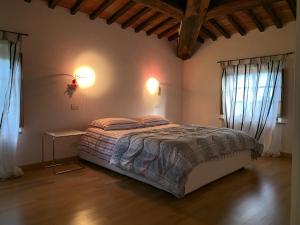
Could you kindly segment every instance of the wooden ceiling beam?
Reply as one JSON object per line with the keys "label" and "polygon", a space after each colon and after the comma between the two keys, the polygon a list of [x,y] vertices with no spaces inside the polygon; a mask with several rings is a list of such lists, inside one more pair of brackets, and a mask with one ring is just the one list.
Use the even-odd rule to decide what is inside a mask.
{"label": "wooden ceiling beam", "polygon": [[176,24],[173,26],[172,26],[159,34],[158,33],[158,38],[160,39],[167,36],[168,34],[173,33],[177,31],[178,31],[178,30],[180,26],[180,24],[178,23]]}
{"label": "wooden ceiling beam", "polygon": [[26,2],[30,3],[32,1],[30,0],[23,0]]}
{"label": "wooden ceiling beam", "polygon": [[106,0],[101,4],[100,4],[94,12],[90,14],[90,19],[92,20],[96,19],[99,15],[111,5],[116,1],[114,0]]}
{"label": "wooden ceiling beam", "polygon": [[256,15],[253,10],[249,9],[246,12],[252,21],[256,26],[260,32],[266,31],[265,30],[265,28],[261,21],[260,21]]}
{"label": "wooden ceiling beam", "polygon": [[187,0],[185,14],[184,18],[182,20],[179,33],[179,38],[178,43],[177,54],[180,58],[184,60],[190,58],[196,49],[198,36],[205,19],[210,2],[210,0]]}
{"label": "wooden ceiling beam", "polygon": [[296,19],[296,13],[297,15],[296,9],[297,11],[297,5],[295,0],[287,0],[287,2],[292,13],[295,19]]}
{"label": "wooden ceiling beam", "polygon": [[48,7],[52,9],[54,9],[60,0],[49,0],[48,3]]}
{"label": "wooden ceiling beam", "polygon": [[183,17],[184,13],[183,10],[182,10],[167,3],[163,1],[159,0],[134,0],[135,2],[140,3],[153,9],[161,12],[180,21]]}
{"label": "wooden ceiling beam", "polygon": [[218,21],[214,19],[210,19],[209,22],[222,34],[225,38],[229,39],[231,36],[231,34],[221,25],[217,22]]}
{"label": "wooden ceiling beam", "polygon": [[[179,37],[179,33],[176,33],[168,37],[168,40],[171,41],[172,41],[178,38]],[[205,42],[203,38],[200,36],[198,36],[197,41],[202,44]]]}
{"label": "wooden ceiling beam", "polygon": [[246,35],[247,32],[246,31],[242,26],[236,17],[232,15],[227,15],[227,18],[232,25],[240,34],[242,36]]}
{"label": "wooden ceiling beam", "polygon": [[197,41],[201,43],[202,45],[204,43],[204,39],[200,36],[198,36]]}
{"label": "wooden ceiling beam", "polygon": [[201,31],[207,36],[214,41],[218,40],[217,39],[217,37],[214,33],[204,26],[202,26]]}
{"label": "wooden ceiling beam", "polygon": [[[207,20],[212,19],[217,19],[215,18],[226,16],[226,15],[235,13],[237,11],[241,11],[249,9],[252,9],[256,7],[262,6],[262,4],[261,0],[231,0],[216,6],[209,10],[207,14]],[[283,1],[281,0],[269,0],[268,3],[269,5],[273,3]]]}
{"label": "wooden ceiling beam", "polygon": [[75,4],[71,7],[70,12],[73,16],[74,15],[79,11],[80,7],[84,1],[85,0],[76,0]]}
{"label": "wooden ceiling beam", "polygon": [[130,1],[122,7],[120,9],[107,19],[107,24],[112,24],[114,22],[120,17],[124,14],[137,3],[134,3],[136,2]]}
{"label": "wooden ceiling beam", "polygon": [[157,12],[150,17],[140,24],[135,28],[135,32],[139,32],[149,25],[155,20],[161,16],[162,14],[159,12]]}
{"label": "wooden ceiling beam", "polygon": [[122,28],[125,29],[127,28],[135,22],[144,15],[150,11],[151,11],[151,8],[145,7],[142,8],[142,9],[135,14],[122,24]]}
{"label": "wooden ceiling beam", "polygon": [[174,19],[170,17],[166,19],[161,22],[152,28],[147,31],[146,34],[149,35],[153,34],[153,33],[159,29],[173,20]]}
{"label": "wooden ceiling beam", "polygon": [[169,42],[170,41],[174,41],[172,40],[178,39],[179,35],[180,34],[176,33],[168,37]]}
{"label": "wooden ceiling beam", "polygon": [[277,28],[282,28],[283,26],[283,24],[280,18],[279,18],[269,2],[270,1],[265,0],[261,0],[261,3],[265,11],[268,13],[272,20],[274,24]]}

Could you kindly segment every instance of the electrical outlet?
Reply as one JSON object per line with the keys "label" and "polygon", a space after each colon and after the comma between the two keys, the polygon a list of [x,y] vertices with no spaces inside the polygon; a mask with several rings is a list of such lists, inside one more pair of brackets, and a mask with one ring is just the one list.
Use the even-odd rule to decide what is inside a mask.
{"label": "electrical outlet", "polygon": [[71,104],[71,110],[79,110],[79,105],[73,104]]}

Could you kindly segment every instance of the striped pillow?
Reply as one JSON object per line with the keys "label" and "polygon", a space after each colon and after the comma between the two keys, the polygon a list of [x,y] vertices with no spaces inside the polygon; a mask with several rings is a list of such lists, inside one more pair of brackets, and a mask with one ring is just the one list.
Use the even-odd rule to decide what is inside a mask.
{"label": "striped pillow", "polygon": [[163,117],[158,115],[146,115],[148,116],[144,116],[136,118],[135,119],[141,123],[144,127],[148,127],[161,125],[165,125],[170,123],[170,121]]}
{"label": "striped pillow", "polygon": [[91,126],[100,128],[104,130],[118,130],[133,129],[141,127],[141,124],[137,121],[132,119],[124,118],[102,118],[104,119],[99,119],[92,121],[89,125]]}

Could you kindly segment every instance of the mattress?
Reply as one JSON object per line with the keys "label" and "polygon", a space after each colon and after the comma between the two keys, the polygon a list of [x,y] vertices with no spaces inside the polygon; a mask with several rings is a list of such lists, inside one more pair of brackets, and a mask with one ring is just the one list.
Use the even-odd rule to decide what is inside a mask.
{"label": "mattress", "polygon": [[[185,195],[186,195],[214,181],[232,173],[242,168],[251,166],[251,151],[242,151],[237,153],[228,155],[219,159],[203,163],[194,168],[189,175],[187,181],[185,185]],[[153,186],[164,191],[169,192],[169,190],[162,186],[143,177],[129,172],[121,169],[112,165],[108,162],[83,151],[79,153],[81,158],[95,164],[116,172],[123,175],[127,176],[142,182]]]}

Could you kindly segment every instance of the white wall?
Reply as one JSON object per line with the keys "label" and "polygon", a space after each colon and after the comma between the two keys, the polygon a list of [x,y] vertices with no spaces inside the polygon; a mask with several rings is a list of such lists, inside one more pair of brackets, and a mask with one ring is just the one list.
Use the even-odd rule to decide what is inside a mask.
{"label": "white wall", "polygon": [[[258,30],[252,31],[243,37],[238,34],[233,35],[231,39],[219,38],[216,42],[209,41],[204,44],[191,59],[184,62],[183,89],[183,122],[207,125],[220,126],[221,122],[218,118],[220,111],[220,92],[221,88],[220,69],[219,65],[217,61],[222,60],[258,56],[288,52],[295,50],[295,35],[296,33],[295,22],[291,22],[280,29],[273,27],[268,28],[265,32],[259,32]],[[286,79],[286,93],[285,91],[287,119],[291,119],[293,114],[293,98],[294,56],[289,56],[288,61]],[[277,142],[274,147],[279,147],[281,151],[291,152],[292,121],[285,125],[278,125],[275,134]]]}
{"label": "white wall", "polygon": [[[162,114],[176,123],[181,121],[181,78],[183,66],[183,62],[174,55],[172,46],[165,40],[158,40],[155,36],[147,37],[144,32],[136,33],[131,29],[123,30],[118,24],[108,25],[102,20],[98,19],[91,21],[86,14],[78,13],[73,17],[66,9],[58,7],[53,10],[49,9],[44,1],[33,1],[29,4],[21,0],[0,0],[0,28],[15,31],[29,33],[30,37],[24,38],[23,46],[24,60],[23,66],[24,76],[25,114],[25,127],[20,137],[17,159],[19,164],[27,164],[37,162],[41,159],[41,135],[44,130],[84,129],[89,121],[100,117],[119,116],[135,116],[140,114],[157,113]],[[64,73],[73,73],[75,68],[81,65],[89,65],[96,71],[96,83],[92,88],[77,91],[73,98],[69,99],[64,93],[67,83],[70,83],[70,77],[57,75]],[[145,81],[152,75],[162,82],[162,97],[150,96],[144,89]],[[59,157],[68,156],[76,153],[69,150],[59,153]],[[70,111],[70,104],[77,104],[81,108],[77,111]],[[59,151],[64,151],[61,147]]]}

